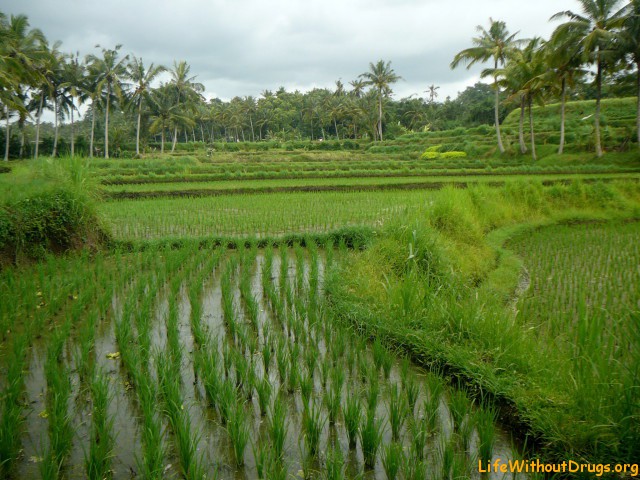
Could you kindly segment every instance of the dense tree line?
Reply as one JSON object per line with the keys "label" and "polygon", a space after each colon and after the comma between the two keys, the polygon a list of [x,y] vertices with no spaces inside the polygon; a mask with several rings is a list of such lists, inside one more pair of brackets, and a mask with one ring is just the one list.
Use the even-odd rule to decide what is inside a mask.
{"label": "dense tree line", "polygon": [[[203,98],[204,89],[186,61],[175,62],[171,67],[149,64],[132,54],[123,54],[121,44],[111,48],[99,47],[100,53],[83,58],[62,52],[60,43],[50,44],[40,30],[31,28],[26,15],[0,16],[0,113],[4,126],[4,158],[38,156],[41,146],[54,156],[63,148],[73,156],[78,147],[90,155],[109,155],[134,142],[137,155],[150,144],[159,144],[159,151],[174,150],[180,141],[231,141],[349,139],[381,140],[409,131],[495,124],[498,149],[504,151],[499,125],[509,108],[520,107],[520,150],[535,155],[532,105],[554,101],[564,103],[570,98],[595,98],[595,148],[601,156],[599,100],[608,94],[627,94],[640,91],[640,0],[633,0],[621,6],[620,0],[581,0],[582,12],[563,11],[552,17],[567,20],[558,26],[549,41],[538,38],[524,40],[509,32],[505,22],[490,19],[489,29],[479,26],[472,47],[457,53],[450,67],[490,62],[481,75],[491,79],[491,85],[479,83],[460,93],[456,99],[438,100],[438,86],[431,84],[422,96],[392,100],[393,85],[401,78],[385,60],[369,64],[369,70],[346,85],[339,79],[335,87],[291,92],[282,87],[274,91],[264,90],[259,97],[236,97],[228,101]],[[53,111],[54,123],[43,127],[41,119],[45,110]],[[525,145],[524,127],[527,110],[531,145]],[[559,153],[564,147],[564,111],[563,107]],[[158,75],[168,71],[170,80],[158,83]],[[636,84],[631,90],[623,88],[630,81]],[[81,106],[86,114],[78,123]],[[637,126],[640,136],[640,115]]]}

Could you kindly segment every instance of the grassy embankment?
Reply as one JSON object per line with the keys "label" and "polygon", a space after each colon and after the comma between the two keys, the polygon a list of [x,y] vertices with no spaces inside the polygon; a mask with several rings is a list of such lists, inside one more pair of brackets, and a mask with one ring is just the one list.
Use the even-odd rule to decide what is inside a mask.
{"label": "grassy embankment", "polygon": [[[632,400],[640,382],[637,366],[640,344],[635,326],[637,305],[627,305],[615,328],[605,328],[602,320],[583,311],[571,318],[552,308],[541,310],[544,316],[516,315],[512,303],[521,277],[522,261],[504,246],[505,240],[539,226],[563,221],[628,219],[640,217],[640,191],[635,183],[587,184],[577,183],[547,187],[534,183],[513,183],[501,188],[474,187],[467,190],[446,189],[434,195],[425,210],[408,213],[388,223],[367,251],[354,256],[327,281],[333,312],[368,335],[385,338],[390,345],[409,352],[417,362],[439,370],[469,388],[476,396],[492,398],[502,406],[502,416],[538,445],[540,454],[549,460],[586,459],[593,461],[637,461],[640,436],[637,427],[638,405]],[[615,286],[609,286],[607,292],[615,292]],[[561,269],[558,274],[571,275]],[[602,262],[613,261],[602,256]]]}
{"label": "grassy embankment", "polygon": [[106,240],[106,235],[98,220],[95,209],[96,203],[95,188],[91,186],[92,181],[81,159],[57,159],[56,161],[46,160],[13,166],[12,171],[0,175],[0,263],[15,262],[28,258],[40,258],[48,251],[59,253],[70,249],[96,246]]}

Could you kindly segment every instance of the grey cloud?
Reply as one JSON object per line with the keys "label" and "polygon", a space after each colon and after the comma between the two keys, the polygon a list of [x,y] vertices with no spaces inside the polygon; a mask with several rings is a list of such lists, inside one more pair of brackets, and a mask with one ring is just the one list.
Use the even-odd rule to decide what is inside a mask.
{"label": "grey cloud", "polygon": [[456,52],[469,46],[477,25],[488,25],[489,17],[505,20],[512,32],[520,31],[522,36],[549,35],[554,27],[547,19],[558,10],[577,9],[577,0],[540,0],[534,3],[517,0],[459,0],[455,2],[438,0],[272,0],[268,2],[257,0],[83,0],[0,0],[0,10],[6,13],[26,13],[33,26],[42,29],[50,40],[63,40],[63,50],[92,53],[96,43],[107,46],[123,43],[123,50],[151,62],[172,66],[174,60],[187,60],[209,94],[228,99],[234,96],[257,95],[263,90],[280,87],[307,89],[315,86],[332,88],[339,77],[345,84],[367,69],[369,63],[382,59],[391,61],[394,70],[406,80],[395,85],[396,97],[423,92],[430,83],[441,85],[441,97],[455,94],[477,80],[480,68],[449,70],[449,63]]}

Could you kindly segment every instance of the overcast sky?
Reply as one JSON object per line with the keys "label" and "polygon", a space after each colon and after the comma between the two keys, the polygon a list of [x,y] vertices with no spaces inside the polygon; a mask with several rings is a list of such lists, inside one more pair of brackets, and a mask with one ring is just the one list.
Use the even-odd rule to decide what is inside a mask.
{"label": "overcast sky", "polygon": [[548,21],[550,16],[561,10],[579,10],[576,0],[355,0],[22,0],[0,0],[0,10],[6,14],[27,14],[32,27],[40,28],[51,42],[61,40],[64,52],[99,53],[96,44],[111,48],[121,42],[124,51],[143,58],[146,63],[153,62],[171,66],[174,60],[186,60],[199,81],[205,85],[207,98],[217,97],[227,100],[235,96],[258,95],[265,89],[275,90],[279,87],[304,91],[316,87],[334,88],[336,79],[346,84],[368,69],[369,63],[381,59],[392,62],[392,68],[405,79],[394,86],[395,99],[415,95],[426,97],[427,86],[433,84],[440,86],[438,101],[455,95],[478,80],[480,68],[450,70],[449,65],[455,53],[470,46],[476,25],[488,26],[490,17],[505,21],[511,32],[519,31],[522,37],[541,36],[547,38],[557,23]]}

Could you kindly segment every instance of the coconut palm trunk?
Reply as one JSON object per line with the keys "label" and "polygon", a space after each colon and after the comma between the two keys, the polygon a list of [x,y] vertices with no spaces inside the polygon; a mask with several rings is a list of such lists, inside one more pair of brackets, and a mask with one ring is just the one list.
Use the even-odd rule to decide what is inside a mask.
{"label": "coconut palm trunk", "polygon": [[602,157],[603,153],[601,141],[600,126],[601,97],[602,83],[602,62],[600,58],[600,54],[598,51],[597,58],[598,58],[597,62],[596,91],[595,125],[595,145],[596,153],[597,157]]}
{"label": "coconut palm trunk", "polygon": [[6,126],[6,132],[5,130],[6,135],[5,142],[5,152],[4,161],[8,161],[9,157],[10,139],[10,130],[9,115],[9,111],[8,106],[5,106]]}
{"label": "coconut palm trunk", "polygon": [[37,159],[39,154],[40,132],[40,126],[44,100],[44,93],[42,93],[40,99],[38,110],[36,118],[36,130],[35,147],[34,158]]}
{"label": "coconut palm trunk", "polygon": [[566,79],[563,77],[561,87],[561,114],[560,137],[560,142],[558,150],[558,154],[562,154],[563,152],[565,140],[565,127],[566,105]]}
{"label": "coconut palm trunk", "polygon": [[640,149],[640,61],[638,61],[636,65],[637,67],[637,116],[636,120],[637,128],[637,140],[639,151]]}
{"label": "coconut palm trunk", "polygon": [[383,141],[382,122],[382,91],[380,91],[379,94],[379,111],[378,130],[378,134],[380,141]]}
{"label": "coconut palm trunk", "polygon": [[95,102],[93,102],[92,105],[92,121],[91,125],[90,146],[90,158],[93,158],[94,154],[94,148],[95,126]]}
{"label": "coconut palm trunk", "polygon": [[21,140],[19,154],[19,158],[22,159],[24,155],[25,145],[25,141],[26,141],[25,137],[25,133],[24,126],[20,126],[21,136]]}
{"label": "coconut palm trunk", "polygon": [[74,157],[75,153],[74,148],[74,108],[73,101],[72,99],[71,116],[71,140],[70,147],[71,151],[70,152],[72,157]]}
{"label": "coconut palm trunk", "polygon": [[138,103],[138,114],[137,118],[136,135],[136,155],[140,155],[139,143],[140,145],[140,139],[141,117],[142,97],[140,97],[140,99]]}
{"label": "coconut palm trunk", "polygon": [[519,138],[520,150],[523,155],[528,151],[525,143],[524,134],[524,128],[525,106],[525,96],[521,94],[520,99],[520,107],[519,130]]}
{"label": "coconut palm trunk", "polygon": [[528,104],[529,119],[530,127],[530,132],[531,150],[533,161],[537,160],[535,142],[534,127],[532,105],[533,103],[533,98],[529,95]]}
{"label": "coconut palm trunk", "polygon": [[161,154],[165,153],[164,152],[165,140],[165,126],[164,121],[162,125],[161,136]]}
{"label": "coconut palm trunk", "polygon": [[[496,132],[497,137],[498,147],[501,153],[505,153],[505,151],[502,140],[501,136],[499,116],[500,93],[498,84],[498,80],[497,76],[494,76],[495,100],[495,105],[494,112]],[[496,59],[495,64],[495,70],[497,71],[498,66],[498,62]]]}
{"label": "coconut palm trunk", "polygon": [[107,84],[106,108],[105,111],[105,138],[104,142],[105,152],[105,158],[108,159],[109,157],[109,119],[110,101],[110,97],[111,91],[109,82]]}
{"label": "coconut palm trunk", "polygon": [[173,136],[171,153],[173,153],[175,150],[177,142],[178,132],[178,128],[179,127],[175,126]]}
{"label": "coconut palm trunk", "polygon": [[52,156],[55,158],[57,155],[57,151],[59,132],[59,108],[57,96],[54,99],[54,140]]}

